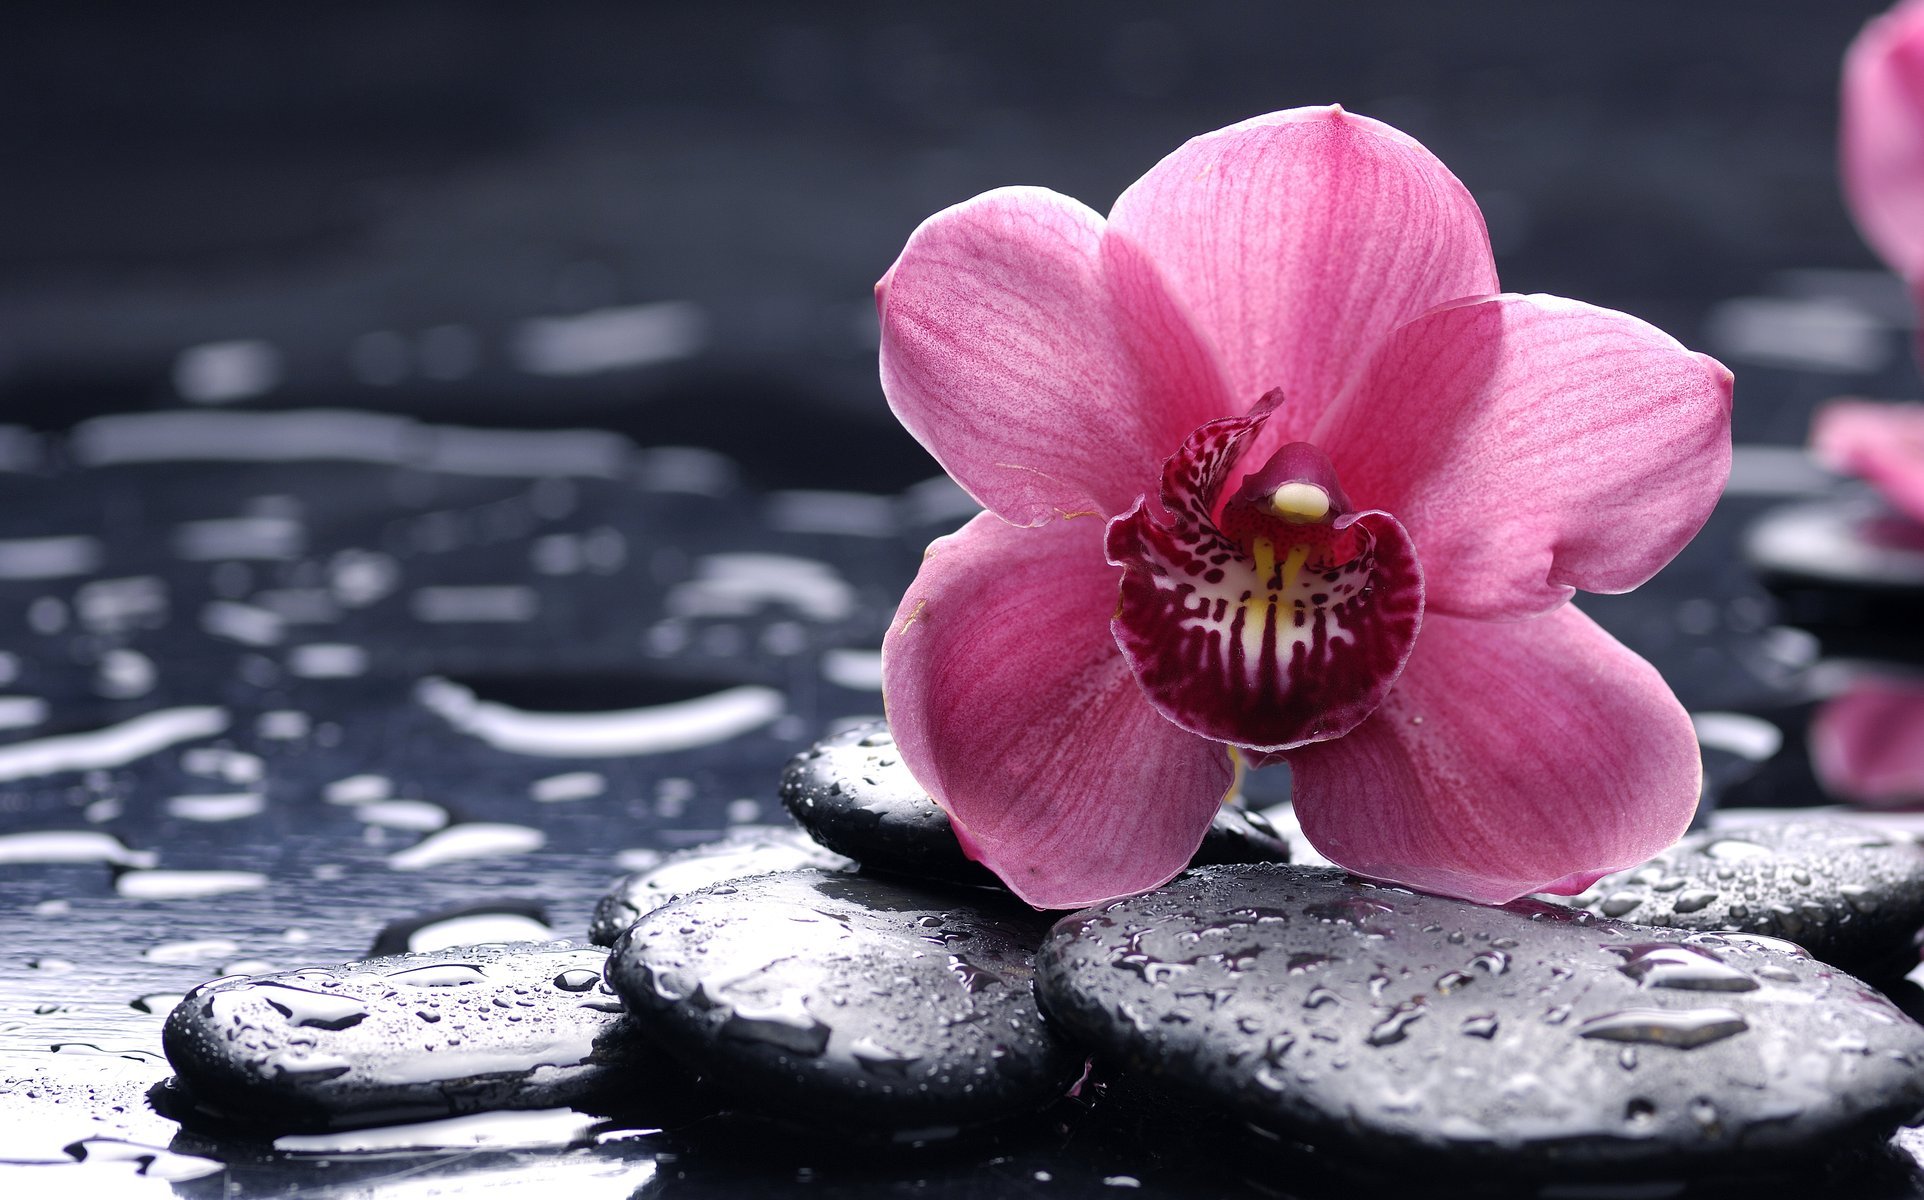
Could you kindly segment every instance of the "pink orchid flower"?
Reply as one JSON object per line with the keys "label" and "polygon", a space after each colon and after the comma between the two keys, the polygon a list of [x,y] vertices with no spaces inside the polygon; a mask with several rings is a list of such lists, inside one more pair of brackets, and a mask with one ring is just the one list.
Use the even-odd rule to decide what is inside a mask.
{"label": "pink orchid flower", "polygon": [[1911,679],[1866,677],[1825,703],[1812,720],[1810,742],[1814,768],[1825,789],[1837,797],[1872,806],[1891,807],[1924,804],[1924,683]]}
{"label": "pink orchid flower", "polygon": [[885,703],[904,763],[950,815],[964,848],[1037,908],[1071,908],[1161,885],[1183,868],[1235,779],[1232,749],[1250,762],[1288,761],[1302,830],[1323,854],[1359,874],[1477,900],[1504,901],[1535,890],[1575,891],[1672,843],[1695,809],[1701,766],[1688,718],[1655,670],[1566,603],[1574,589],[1626,591],[1658,571],[1705,521],[1728,474],[1731,373],[1635,318],[1552,297],[1500,295],[1483,219],[1464,186],[1420,144],[1388,126],[1329,107],[1272,113],[1189,141],[1124,192],[1107,219],[1063,195],[1031,186],[990,191],[926,220],[878,287],[883,388],[898,418],[987,511],[930,548],[884,642]]}
{"label": "pink orchid flower", "polygon": [[1890,267],[1917,287],[1924,272],[1924,0],[1907,0],[1867,24],[1846,53],[1841,98],[1841,156],[1845,195],[1861,233]]}
{"label": "pink orchid flower", "polygon": [[1818,459],[1833,470],[1865,479],[1896,510],[1913,521],[1924,522],[1924,405],[1841,399],[1826,403],[1814,417],[1811,430],[1811,448]]}

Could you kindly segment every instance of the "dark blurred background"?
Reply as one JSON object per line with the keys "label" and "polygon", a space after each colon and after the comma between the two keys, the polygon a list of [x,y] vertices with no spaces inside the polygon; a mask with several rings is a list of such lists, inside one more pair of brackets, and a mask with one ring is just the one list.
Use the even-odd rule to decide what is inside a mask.
{"label": "dark blurred background", "polygon": [[1435,149],[1483,203],[1507,287],[1575,296],[1642,315],[1739,368],[1739,440],[1799,441],[1810,398],[1784,379],[1778,308],[1716,308],[1753,293],[1820,305],[1790,313],[1791,332],[1873,384],[1900,387],[1910,368],[1882,327],[1903,322],[1874,280],[1794,271],[1875,266],[1843,214],[1834,177],[1835,76],[1844,45],[1877,3],[1762,5],[1746,2],[1239,4],[569,3],[518,6],[397,0],[382,5],[12,5],[0,60],[0,419],[59,429],[95,413],[191,404],[377,406],[459,423],[614,426],[643,441],[725,448],[764,483],[892,490],[934,471],[888,420],[875,383],[870,286],[922,216],[991,186],[1046,184],[1099,208],[1182,138],[1273,108],[1333,101],[1400,126]]}

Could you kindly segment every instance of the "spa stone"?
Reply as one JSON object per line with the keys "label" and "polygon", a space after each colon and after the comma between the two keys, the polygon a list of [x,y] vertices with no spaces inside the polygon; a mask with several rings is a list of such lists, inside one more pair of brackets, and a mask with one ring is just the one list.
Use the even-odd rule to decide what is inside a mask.
{"label": "spa stone", "polygon": [[744,1106],[853,1137],[885,1136],[899,1142],[929,1140],[960,1128],[1032,1112],[1063,1096],[1084,1068],[1084,1054],[1056,1038],[1042,1023],[1032,991],[1033,951],[1049,927],[1047,918],[993,891],[926,888],[870,876],[811,869],[721,884],[671,902],[638,920],[619,940],[609,960],[608,978],[650,1036]]}
{"label": "spa stone", "polygon": [[1440,1169],[1545,1175],[1662,1175],[1812,1159],[1854,1139],[1875,1143],[1924,1107],[1924,1031],[1868,986],[1774,939],[1641,928],[1527,900],[1495,908],[1367,884],[1331,869],[1257,865],[1196,869],[1160,889],[1063,918],[1038,955],[1038,993],[1055,1024],[1105,1057],[1327,1154]]}
{"label": "spa stone", "polygon": [[496,944],[380,958],[266,975],[218,979],[191,990],[168,1015],[162,1035],[166,1055],[193,1098],[226,1116],[285,1129],[341,1127],[426,1119],[488,1109],[534,1109],[581,1104],[618,1088],[631,1096],[646,1094],[649,1077],[669,1066],[639,1039],[601,975],[605,951],[560,942]]}
{"label": "spa stone", "polygon": [[1793,941],[1819,959],[1866,978],[1899,977],[1917,965],[1916,933],[1924,924],[1924,846],[1906,834],[1840,821],[1788,821],[1695,833],[1640,866],[1607,876],[1568,903],[1599,915],[1637,924],[1703,931],[1731,931],[1761,934]]}
{"label": "spa stone", "polygon": [[749,826],[735,830],[719,840],[668,855],[654,866],[621,879],[597,901],[588,936],[595,945],[610,946],[635,920],[672,899],[717,883],[754,875],[813,867],[834,870],[853,870],[856,864],[822,847],[796,828],[770,826]]}
{"label": "spa stone", "polygon": [[[916,782],[898,753],[886,723],[877,720],[833,735],[793,758],[783,773],[780,792],[785,807],[818,843],[869,868],[918,879],[1001,886],[993,874],[963,854],[948,817]],[[1222,806],[1192,861],[1193,865],[1289,860],[1289,844],[1262,816],[1233,805]]]}

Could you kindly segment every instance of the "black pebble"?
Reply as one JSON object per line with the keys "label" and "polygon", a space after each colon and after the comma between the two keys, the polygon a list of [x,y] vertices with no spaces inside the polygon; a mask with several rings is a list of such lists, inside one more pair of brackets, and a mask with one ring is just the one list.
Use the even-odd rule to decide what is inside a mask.
{"label": "black pebble", "polygon": [[665,856],[656,866],[621,879],[598,901],[591,920],[589,938],[595,945],[610,946],[636,919],[675,898],[717,883],[749,876],[812,867],[834,870],[853,870],[856,864],[828,850],[794,828],[769,826],[748,826],[735,830],[721,839]]}
{"label": "black pebble", "polygon": [[329,1128],[431,1118],[475,1110],[541,1108],[581,1104],[615,1085],[636,1096],[647,1092],[649,1053],[600,977],[605,951],[561,942],[501,944],[380,958],[268,975],[219,979],[197,987],[174,1008],[164,1025],[163,1044],[170,1062],[193,1097],[227,1116],[284,1128]]}
{"label": "black pebble", "polygon": [[645,916],[622,936],[609,960],[608,977],[648,1033],[744,1106],[855,1137],[882,1135],[913,1142],[1040,1108],[1063,1095],[1083,1068],[1083,1056],[1053,1037],[1041,1022],[1032,991],[1033,950],[1047,930],[1047,919],[996,893],[925,889],[874,877],[807,870],[740,880],[683,897]]}
{"label": "black pebble", "polygon": [[1881,831],[1841,821],[1797,821],[1691,834],[1643,865],[1607,876],[1568,903],[1599,915],[1638,924],[1693,930],[1759,933],[1796,942],[1815,957],[1868,979],[1901,976],[1917,965],[1916,933],[1924,924],[1924,847],[1907,834]]}
{"label": "black pebble", "polygon": [[[885,722],[875,721],[829,737],[792,759],[783,774],[779,793],[788,811],[818,843],[871,869],[918,879],[1001,886],[995,875],[963,854],[949,819],[903,765]],[[1288,861],[1288,844],[1261,816],[1227,804],[1222,807],[1192,861],[1195,865],[1238,862]]]}
{"label": "black pebble", "polygon": [[1038,991],[1051,1017],[1090,1046],[1288,1138],[1370,1163],[1586,1178],[1592,1172],[1665,1175],[1818,1157],[1851,1135],[1881,1139],[1924,1106],[1924,1031],[1872,989],[1783,943],[1748,935],[1693,934],[1637,927],[1526,900],[1499,909],[1366,884],[1327,868],[1238,866],[1199,869],[1158,890],[1063,919],[1038,955]]}

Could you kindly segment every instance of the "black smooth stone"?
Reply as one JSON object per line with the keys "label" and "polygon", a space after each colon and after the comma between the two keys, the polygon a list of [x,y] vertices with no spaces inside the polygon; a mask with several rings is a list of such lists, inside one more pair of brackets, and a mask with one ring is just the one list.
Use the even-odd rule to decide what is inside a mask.
{"label": "black smooth stone", "polygon": [[954,1130],[1036,1110],[1063,1096],[1083,1068],[1084,1057],[1043,1027],[1032,990],[1033,951],[1048,929],[1047,918],[998,893],[928,889],[881,878],[812,869],[744,879],[680,898],[645,916],[622,936],[609,960],[608,978],[647,1032],[741,1104],[784,1118],[823,1125],[846,1137],[883,1135],[899,1141],[933,1140]]}
{"label": "black smooth stone", "polygon": [[605,950],[561,942],[499,944],[378,958],[282,973],[221,978],[191,990],[168,1015],[162,1035],[166,1054],[190,1094],[223,1115],[288,1128],[340,1127],[422,1119],[478,1110],[544,1108],[585,1103],[619,1085],[633,1094],[645,1094],[650,1052],[601,978]]}
{"label": "black smooth stone", "polygon": [[[948,817],[904,766],[885,722],[875,721],[833,735],[793,758],[784,771],[779,792],[788,811],[817,842],[872,869],[910,877],[1001,887],[999,879],[963,854]],[[1289,845],[1261,816],[1232,805],[1222,806],[1191,864],[1288,861]]]}
{"label": "black smooth stone", "polygon": [[589,940],[599,946],[612,946],[621,934],[640,917],[675,898],[715,884],[754,875],[816,867],[831,870],[853,870],[857,864],[821,846],[802,832],[789,827],[749,826],[734,830],[721,839],[667,855],[657,865],[621,879],[598,900],[590,923]]}
{"label": "black smooth stone", "polygon": [[1895,513],[1874,496],[1858,495],[1780,506],[1755,520],[1743,544],[1747,558],[1778,603],[1778,621],[1816,633],[1830,656],[1896,658],[1914,662],[1924,658],[1924,636],[1915,617],[1924,601],[1924,526]]}
{"label": "black smooth stone", "polygon": [[1663,1176],[1817,1157],[1853,1135],[1881,1139],[1924,1107],[1924,1031],[1871,988],[1775,939],[1648,929],[1527,900],[1497,908],[1370,885],[1331,869],[1260,865],[1201,868],[1158,890],[1062,919],[1038,955],[1037,989],[1050,1016],[1077,1038],[1131,1067],[1213,1101],[1274,1132],[1327,1152],[1427,1169],[1583,1177],[1593,1172]]}
{"label": "black smooth stone", "polygon": [[1924,845],[1907,835],[1839,821],[1787,821],[1783,823],[1694,833],[1640,866],[1605,877],[1568,903],[1596,914],[1639,924],[1692,930],[1758,933],[1794,941],[1823,961],[1867,977],[1901,976],[1918,964],[1916,933],[1924,924]]}

